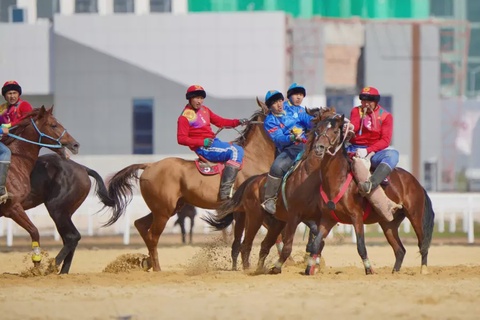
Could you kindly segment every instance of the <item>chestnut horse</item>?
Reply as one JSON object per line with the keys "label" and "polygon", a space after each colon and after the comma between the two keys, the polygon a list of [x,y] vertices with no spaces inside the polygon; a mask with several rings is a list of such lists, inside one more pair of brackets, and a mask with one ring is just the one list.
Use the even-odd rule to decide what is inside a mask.
{"label": "chestnut horse", "polygon": [[[195,162],[174,157],[170,157],[154,163],[133,164],[117,172],[111,179],[108,187],[109,195],[115,202],[111,219],[104,225],[109,226],[116,222],[125,211],[128,204],[132,198],[133,179],[139,180],[141,195],[152,212],[134,222],[148,249],[149,259],[145,260],[143,265],[146,270],[152,267],[155,272],[161,270],[158,258],[157,244],[168,220],[186,203],[206,209],[216,209],[219,204],[217,197],[220,183],[220,175],[204,176],[197,170]],[[243,169],[239,172],[236,182],[236,186],[240,185],[244,180],[253,175],[269,171],[275,155],[275,145],[263,127],[263,123],[267,110],[265,105],[257,100],[262,109],[252,116],[248,125],[235,142],[244,148],[245,152]],[[136,171],[144,170],[140,177]]]}
{"label": "chestnut horse", "polygon": [[[321,217],[317,206],[319,194],[310,191],[319,189],[321,178],[319,172],[321,157],[314,152],[305,153],[293,172],[287,173],[286,180],[277,201],[277,209],[274,216],[266,213],[260,205],[267,174],[260,175],[251,177],[243,183],[235,193],[233,198],[223,203],[217,211],[217,216],[204,218],[204,220],[216,229],[223,229],[231,223],[235,214],[237,225],[241,220],[245,227],[245,236],[240,250],[244,269],[249,269],[250,265],[249,257],[254,239],[262,224],[266,225],[268,232],[266,237],[262,244],[261,256],[264,260],[272,247],[264,248],[263,243],[269,239],[277,240],[282,230],[283,247],[279,251],[279,262],[272,268],[271,273],[280,273],[283,264],[291,254],[294,235],[300,222],[304,222],[311,230],[310,240],[316,233],[317,227],[316,222]],[[335,135],[335,129],[331,128],[330,118],[336,116],[335,109],[324,109],[314,121],[315,125],[323,130],[322,134],[333,139]],[[313,135],[309,134],[309,139],[305,147],[307,150],[312,148]],[[258,273],[263,273],[263,267],[264,261],[259,261]],[[234,259],[232,268],[236,268],[236,260]],[[282,196],[285,195],[286,203]]]}
{"label": "chestnut horse", "polygon": [[114,204],[112,200],[108,198],[108,193],[102,177],[94,170],[54,153],[43,155],[39,157],[30,176],[30,181],[31,191],[27,198],[22,202],[23,209],[27,210],[43,203],[48,211],[55,224],[57,230],[63,242],[63,246],[55,259],[55,263],[57,267],[61,267],[60,274],[68,274],[77,245],[81,238],[80,234],[72,221],[72,216],[81,205],[89,194],[91,187],[90,177],[96,180],[96,184],[95,193],[104,206],[112,207]]}
{"label": "chestnut horse", "polygon": [[11,163],[7,178],[7,189],[10,195],[8,200],[4,203],[0,205],[0,217],[4,216],[12,219],[29,233],[32,241],[32,250],[33,248],[32,260],[35,266],[39,265],[41,261],[40,238],[38,230],[28,217],[24,208],[29,206],[23,204],[29,196],[31,190],[30,177],[39,156],[39,152],[42,147],[46,147],[53,150],[60,149],[65,147],[75,154],[78,153],[79,144],[66,130],[53,115],[53,107],[47,110],[43,107],[35,109],[13,128],[11,130],[4,142],[10,149],[12,153]]}

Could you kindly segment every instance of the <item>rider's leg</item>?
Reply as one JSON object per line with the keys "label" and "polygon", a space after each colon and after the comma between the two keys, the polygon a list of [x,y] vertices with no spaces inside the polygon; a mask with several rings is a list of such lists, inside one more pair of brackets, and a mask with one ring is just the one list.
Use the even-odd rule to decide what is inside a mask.
{"label": "rider's leg", "polygon": [[10,149],[7,146],[0,142],[0,203],[6,201],[8,197],[8,193],[6,187],[6,183],[8,170],[10,165],[11,153]]}
{"label": "rider's leg", "polygon": [[287,152],[283,151],[277,157],[274,161],[269,172],[265,186],[265,191],[262,204],[261,205],[269,214],[274,214],[276,210],[276,206],[277,194],[281,184],[282,178],[291,166],[293,162],[290,155]]}
{"label": "rider's leg", "polygon": [[392,171],[398,163],[399,159],[399,154],[397,150],[393,149],[385,149],[376,153],[371,159],[372,165],[375,169],[374,173],[366,181],[358,183],[358,188],[362,194],[368,194],[378,186]]}
{"label": "rider's leg", "polygon": [[244,151],[242,147],[232,144],[234,145],[229,145],[227,153],[229,159],[226,164],[225,168],[223,172],[219,189],[219,195],[220,201],[226,200],[232,197],[233,191],[233,186],[241,166],[243,159]]}

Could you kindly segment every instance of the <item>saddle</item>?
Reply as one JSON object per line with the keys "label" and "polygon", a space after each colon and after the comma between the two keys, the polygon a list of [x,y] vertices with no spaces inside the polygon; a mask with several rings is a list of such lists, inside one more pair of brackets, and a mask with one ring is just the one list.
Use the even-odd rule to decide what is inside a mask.
{"label": "saddle", "polygon": [[208,161],[208,160],[201,156],[198,156],[198,157],[195,161],[196,166],[199,172],[203,175],[214,175],[221,174],[226,164],[222,163],[216,163]]}

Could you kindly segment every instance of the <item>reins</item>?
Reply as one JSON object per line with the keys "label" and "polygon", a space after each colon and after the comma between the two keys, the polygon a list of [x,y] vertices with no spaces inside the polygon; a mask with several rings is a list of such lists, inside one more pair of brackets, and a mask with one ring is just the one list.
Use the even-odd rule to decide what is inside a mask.
{"label": "reins", "polygon": [[[33,119],[34,118],[30,118],[32,124],[39,135],[39,138],[38,142],[32,141],[19,136],[12,133],[8,133],[8,137],[9,136],[18,140],[32,144],[44,147],[51,148],[63,148],[63,146],[60,141],[61,138],[65,135],[66,131],[66,129],[64,129],[63,133],[56,139],[50,136],[45,134],[39,130]],[[45,144],[40,142],[43,137],[50,139],[57,143],[58,144]]]}

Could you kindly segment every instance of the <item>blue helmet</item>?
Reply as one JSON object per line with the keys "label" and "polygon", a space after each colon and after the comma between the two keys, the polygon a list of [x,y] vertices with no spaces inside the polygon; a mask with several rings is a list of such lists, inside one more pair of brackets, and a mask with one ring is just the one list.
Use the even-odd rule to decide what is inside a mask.
{"label": "blue helmet", "polygon": [[284,100],[284,97],[282,93],[276,90],[270,90],[266,93],[265,100],[265,104],[270,108],[273,103],[279,100]]}
{"label": "blue helmet", "polygon": [[306,94],[306,89],[302,86],[296,83],[292,83],[290,87],[288,88],[287,95],[288,99],[291,95],[298,93],[302,93],[304,96],[305,98]]}

